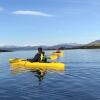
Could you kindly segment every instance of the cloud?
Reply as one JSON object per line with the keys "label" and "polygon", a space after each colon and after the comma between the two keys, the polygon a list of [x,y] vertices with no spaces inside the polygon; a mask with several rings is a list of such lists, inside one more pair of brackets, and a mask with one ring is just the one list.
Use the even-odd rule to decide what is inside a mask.
{"label": "cloud", "polygon": [[2,7],[0,7],[0,11],[3,11],[5,9]]}
{"label": "cloud", "polygon": [[19,11],[14,11],[13,14],[20,15],[28,15],[39,16],[43,16],[50,17],[54,15],[52,15],[45,13],[37,11],[33,11],[25,10],[17,10]]}

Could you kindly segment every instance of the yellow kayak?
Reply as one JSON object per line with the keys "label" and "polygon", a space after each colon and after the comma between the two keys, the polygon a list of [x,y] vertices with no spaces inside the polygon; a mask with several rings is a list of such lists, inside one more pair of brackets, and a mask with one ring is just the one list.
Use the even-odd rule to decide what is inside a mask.
{"label": "yellow kayak", "polygon": [[57,56],[64,56],[64,52],[58,52],[60,53],[54,52],[49,52],[49,54]]}
{"label": "yellow kayak", "polygon": [[64,63],[56,62],[45,63],[43,62],[44,63],[38,62],[30,62],[24,59],[17,59],[16,58],[8,60],[10,61],[10,65],[13,66],[15,66],[17,68],[18,67],[22,67],[28,69],[40,69],[51,70],[55,70],[64,71],[64,68],[65,64]]}

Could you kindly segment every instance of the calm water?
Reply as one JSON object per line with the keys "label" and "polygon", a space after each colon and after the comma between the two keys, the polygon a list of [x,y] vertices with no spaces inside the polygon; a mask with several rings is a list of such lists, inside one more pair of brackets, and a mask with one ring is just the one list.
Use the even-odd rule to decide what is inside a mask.
{"label": "calm water", "polygon": [[66,64],[64,72],[52,72],[48,71],[45,75],[43,80],[39,81],[38,77],[35,74],[37,73],[28,72],[30,71],[17,73],[14,74],[10,69],[9,62],[9,58],[15,58],[13,57],[22,58],[28,58],[34,56],[35,51],[21,51],[6,53],[1,53],[0,56],[0,100],[100,100],[100,50],[98,49],[94,49],[96,50],[70,50],[64,51],[65,53],[65,55],[60,61],[65,63]]}

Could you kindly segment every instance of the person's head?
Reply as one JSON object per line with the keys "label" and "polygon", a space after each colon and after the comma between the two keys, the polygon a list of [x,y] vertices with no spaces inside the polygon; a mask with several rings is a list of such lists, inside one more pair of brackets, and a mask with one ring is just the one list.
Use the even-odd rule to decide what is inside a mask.
{"label": "person's head", "polygon": [[40,46],[38,49],[39,54],[40,53],[42,53],[42,48]]}
{"label": "person's head", "polygon": [[60,51],[60,48],[55,49],[58,51]]}
{"label": "person's head", "polygon": [[60,53],[60,48],[57,48],[56,52],[59,53]]}

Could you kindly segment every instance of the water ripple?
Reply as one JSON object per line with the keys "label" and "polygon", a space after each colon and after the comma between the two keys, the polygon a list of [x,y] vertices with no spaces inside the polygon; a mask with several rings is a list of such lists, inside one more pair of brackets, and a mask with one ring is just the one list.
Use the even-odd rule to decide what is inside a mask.
{"label": "water ripple", "polygon": [[97,53],[97,50],[77,50],[73,51],[67,50],[69,51],[65,51],[65,55],[63,59],[64,60],[60,60],[65,63],[65,71],[63,72],[55,72],[47,71],[44,77],[40,79],[39,80],[39,76],[37,76],[37,73],[33,73],[29,71],[22,72],[18,73],[13,73],[11,72],[8,60],[10,58],[16,57],[25,58],[31,56],[33,52],[31,51],[22,51],[9,53],[5,53],[0,56],[0,59],[2,59],[0,63],[0,100],[100,100],[100,56],[100,51],[99,49]]}

